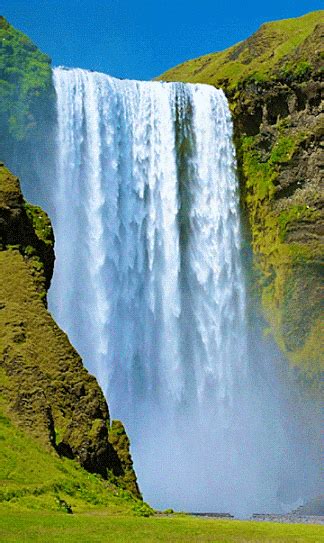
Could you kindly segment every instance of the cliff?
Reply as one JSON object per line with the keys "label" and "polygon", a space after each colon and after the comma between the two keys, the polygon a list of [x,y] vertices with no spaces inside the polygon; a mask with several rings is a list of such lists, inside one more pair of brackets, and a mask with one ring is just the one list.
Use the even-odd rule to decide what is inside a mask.
{"label": "cliff", "polygon": [[323,253],[321,239],[323,232],[323,193],[320,188],[323,159],[322,149],[323,123],[321,115],[321,69],[323,53],[322,45],[324,12],[318,11],[299,18],[264,24],[258,31],[246,40],[222,52],[204,56],[175,67],[158,78],[165,81],[177,81],[207,83],[223,89],[227,96],[233,115],[242,203],[247,215],[253,251],[254,280],[261,295],[262,308],[276,341],[293,365],[302,371],[303,379],[318,388],[324,365],[321,349],[321,288],[323,276]]}
{"label": "cliff", "polygon": [[[86,371],[78,354],[53,320],[46,308],[46,291],[50,283],[54,263],[53,236],[51,225],[47,215],[39,208],[26,203],[20,190],[19,181],[0,163],[0,392],[1,422],[5,421],[4,428],[13,428],[2,437],[5,447],[7,438],[11,441],[17,427],[21,428],[16,434],[47,456],[49,465],[67,458],[79,463],[88,472],[101,475],[102,479],[114,482],[118,488],[132,493],[135,498],[141,498],[132,464],[129,448],[129,442],[122,424],[118,421],[110,422],[108,406],[95,378]],[[9,446],[2,468],[6,473],[1,478],[5,488],[13,483],[17,474],[9,465],[17,463],[17,450]],[[30,447],[19,452],[25,457],[27,472],[29,464],[33,465],[33,458],[27,456]],[[41,485],[41,475],[37,481]],[[29,492],[27,484],[25,494]]]}

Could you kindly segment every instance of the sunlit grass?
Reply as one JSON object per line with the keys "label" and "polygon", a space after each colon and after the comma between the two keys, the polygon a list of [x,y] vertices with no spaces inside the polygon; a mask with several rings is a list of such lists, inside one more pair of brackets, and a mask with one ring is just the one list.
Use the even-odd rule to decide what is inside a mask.
{"label": "sunlit grass", "polygon": [[237,44],[221,52],[212,53],[183,63],[169,70],[156,79],[168,81],[176,81],[204,83],[221,86],[224,81],[228,82],[229,88],[235,88],[240,82],[252,76],[256,80],[266,79],[276,65],[287,55],[291,55],[302,42],[313,32],[316,25],[323,21],[324,11],[317,11],[298,18],[282,20],[264,24],[258,31],[245,41]]}
{"label": "sunlit grass", "polygon": [[0,541],[21,543],[30,541],[37,542],[86,543],[91,542],[135,543],[140,542],[182,542],[280,542],[284,543],[315,542],[319,543],[324,540],[324,526],[270,523],[257,522],[198,519],[184,516],[140,518],[128,516],[111,516],[105,511],[88,514],[69,515],[61,513],[24,513],[0,508]]}

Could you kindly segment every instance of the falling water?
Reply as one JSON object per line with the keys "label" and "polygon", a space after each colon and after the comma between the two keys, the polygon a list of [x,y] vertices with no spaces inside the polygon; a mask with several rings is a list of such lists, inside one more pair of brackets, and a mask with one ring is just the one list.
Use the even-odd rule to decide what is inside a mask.
{"label": "falling water", "polygon": [[121,80],[78,69],[68,70],[59,68],[54,70],[54,82],[57,95],[57,168],[53,198],[55,208],[56,264],[49,306],[83,357],[88,369],[96,375],[107,396],[112,416],[123,419],[131,438],[135,465],[144,497],[155,506],[192,510],[230,511],[241,515],[264,510],[280,510],[282,486],[292,479],[291,501],[300,498],[294,473],[287,474],[287,452],[292,458],[293,471],[305,460],[297,457],[282,416],[279,392],[274,393],[252,358],[248,356],[244,280],[240,252],[240,227],[231,118],[224,93],[210,86]]}

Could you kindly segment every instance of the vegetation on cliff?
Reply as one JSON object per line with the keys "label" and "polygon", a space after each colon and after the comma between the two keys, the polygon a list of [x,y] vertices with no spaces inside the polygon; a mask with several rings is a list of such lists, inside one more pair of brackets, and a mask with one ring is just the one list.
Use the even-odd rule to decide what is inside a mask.
{"label": "vegetation on cliff", "polygon": [[[40,441],[35,439],[28,428],[18,428],[11,418],[3,414],[8,408],[7,402],[2,399],[0,403],[0,431],[1,453],[0,476],[1,481],[0,490],[0,504],[6,516],[13,510],[26,511],[34,510],[39,511],[44,510],[68,513],[75,513],[104,508],[107,514],[113,515],[120,514],[148,514],[152,512],[146,504],[114,482],[107,480],[96,474],[92,474],[88,472],[73,460],[62,457],[46,449]],[[3,374],[1,374],[1,386],[3,386]]]}
{"label": "vegetation on cliff", "polygon": [[21,193],[18,179],[0,164],[0,381],[1,447],[3,453],[0,500],[8,502],[58,508],[67,503],[77,506],[81,504],[108,505],[113,496],[122,495],[140,514],[148,514],[151,510],[141,501],[129,449],[129,442],[121,423],[114,421],[111,426],[107,404],[95,378],[86,371],[79,356],[69,342],[68,338],[58,327],[46,309],[46,290],[50,282],[54,261],[52,229],[48,218],[42,210],[26,203]]}
{"label": "vegetation on cliff", "polygon": [[52,77],[49,57],[41,52],[37,48],[28,37],[11,26],[4,17],[0,16],[0,123],[2,127],[8,127],[8,135],[17,140],[23,140],[33,132],[36,126],[35,111],[44,109],[46,103],[53,92],[52,87]]}
{"label": "vegetation on cliff", "polygon": [[248,215],[254,259],[255,274],[261,295],[263,309],[277,342],[293,364],[299,367],[306,378],[316,386],[320,386],[320,376],[324,366],[321,351],[321,288],[323,277],[323,251],[321,241],[323,230],[323,195],[320,188],[322,163],[322,129],[320,113],[323,48],[322,44],[324,11],[317,11],[298,18],[264,24],[256,33],[246,40],[222,52],[206,55],[173,68],[158,78],[163,80],[206,83],[221,87],[227,95],[233,115],[242,203]]}
{"label": "vegetation on cliff", "polygon": [[319,23],[323,21],[324,11],[316,11],[299,18],[283,20],[263,24],[257,32],[247,39],[223,51],[210,54],[191,60],[172,68],[156,79],[167,81],[179,81],[195,83],[205,83],[224,88],[230,96],[236,91],[242,88],[248,82],[268,82],[275,79],[288,76],[300,79],[307,79],[310,74],[312,67],[319,66],[321,62],[321,53],[319,48],[314,51],[312,45],[307,42],[312,36]]}
{"label": "vegetation on cliff", "polygon": [[0,16],[0,130],[1,134],[0,143],[0,159],[24,181],[25,193],[28,186],[28,197],[35,203],[39,201],[38,195],[44,189],[38,179],[37,172],[39,163],[44,164],[44,169],[51,167],[44,162],[49,159],[52,140],[48,129],[55,121],[55,92],[52,80],[51,60],[46,54],[42,53],[28,37],[10,25],[4,17]]}

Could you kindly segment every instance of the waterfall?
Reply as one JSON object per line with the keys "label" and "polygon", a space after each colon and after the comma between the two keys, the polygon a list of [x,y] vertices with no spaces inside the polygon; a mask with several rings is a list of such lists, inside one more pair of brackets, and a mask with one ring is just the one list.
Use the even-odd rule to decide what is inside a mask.
{"label": "waterfall", "polygon": [[[281,510],[281,487],[291,480],[291,501],[298,499],[305,481],[296,482],[296,471],[305,460],[297,454],[283,414],[279,388],[275,393],[262,371],[263,362],[250,356],[248,346],[245,282],[240,253],[241,236],[231,117],[224,93],[207,85],[127,81],[83,70],[58,68],[53,71],[57,99],[57,168],[51,194],[56,245],[56,266],[49,298],[50,308],[82,356],[88,369],[96,375],[108,399],[112,417],[123,419],[131,439],[135,466],[145,498],[154,506],[193,510],[229,511],[241,515],[264,510]],[[288,466],[287,454],[291,455],[293,468]]]}

